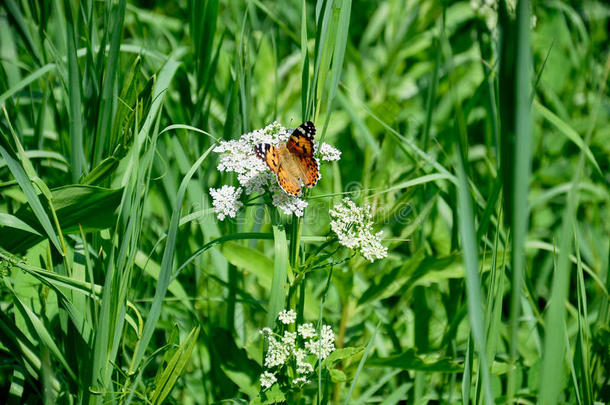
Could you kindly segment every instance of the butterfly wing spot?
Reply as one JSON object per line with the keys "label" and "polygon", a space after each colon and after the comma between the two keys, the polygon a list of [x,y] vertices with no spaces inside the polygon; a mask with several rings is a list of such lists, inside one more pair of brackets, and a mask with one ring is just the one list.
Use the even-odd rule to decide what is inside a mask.
{"label": "butterfly wing spot", "polygon": [[277,172],[277,179],[280,186],[287,194],[295,196],[301,196],[301,187],[297,179],[293,178],[288,171],[285,166],[280,166]]}
{"label": "butterfly wing spot", "polygon": [[299,156],[305,155],[306,156],[313,156],[315,151],[313,140],[316,132],[315,127],[311,121],[307,121],[294,130],[286,143],[286,146],[290,152]]}
{"label": "butterfly wing spot", "polygon": [[279,150],[274,146],[270,144],[266,143],[262,143],[255,146],[255,153],[259,158],[265,162],[272,172],[277,174],[279,169],[280,163]]}

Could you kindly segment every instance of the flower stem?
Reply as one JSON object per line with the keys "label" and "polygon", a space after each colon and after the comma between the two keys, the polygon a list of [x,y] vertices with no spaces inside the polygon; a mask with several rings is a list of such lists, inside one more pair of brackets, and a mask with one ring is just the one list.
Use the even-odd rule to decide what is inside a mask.
{"label": "flower stem", "polygon": [[300,242],[302,227],[302,218],[297,216],[293,213],[292,220],[292,225],[290,243],[290,253],[289,258],[291,266],[294,272],[299,265],[299,250]]}

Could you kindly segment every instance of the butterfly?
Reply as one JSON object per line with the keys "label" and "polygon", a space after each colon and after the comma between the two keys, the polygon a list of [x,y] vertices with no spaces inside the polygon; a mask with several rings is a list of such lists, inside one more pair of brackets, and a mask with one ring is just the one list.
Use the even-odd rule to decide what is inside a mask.
{"label": "butterfly", "polygon": [[295,129],[286,142],[276,146],[266,143],[260,143],[255,146],[255,152],[258,157],[265,162],[272,172],[276,174],[278,183],[283,190],[288,194],[299,197],[302,193],[302,185],[310,188],[314,187],[320,178],[319,164],[318,160],[314,157],[315,149],[313,141],[316,130],[314,125],[311,121],[307,121]]}

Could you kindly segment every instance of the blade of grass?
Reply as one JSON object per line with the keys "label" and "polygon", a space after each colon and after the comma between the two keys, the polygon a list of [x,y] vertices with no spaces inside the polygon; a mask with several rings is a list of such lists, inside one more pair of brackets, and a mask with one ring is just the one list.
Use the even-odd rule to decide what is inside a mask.
{"label": "blade of grass", "polygon": [[56,248],[58,252],[63,253],[59,239],[47,214],[35,190],[32,182],[19,162],[11,153],[0,144],[0,154],[4,159],[9,169],[23,191],[33,212],[55,248]]}
{"label": "blade of grass", "polygon": [[468,311],[472,334],[479,358],[479,371],[482,376],[486,404],[493,404],[489,368],[486,351],[485,322],[482,305],[482,289],[479,277],[478,248],[475,231],[471,197],[468,182],[461,158],[458,158],[457,170],[458,174],[458,218],[464,258]]}
{"label": "blade of grass", "polygon": [[97,124],[96,135],[93,152],[92,164],[96,165],[102,160],[107,148],[106,140],[112,127],[112,113],[115,102],[113,96],[119,63],[120,46],[123,30],[123,25],[125,14],[126,0],[120,0],[116,6],[112,5],[113,13],[112,29],[108,28],[112,36],[107,60],[105,64],[106,70],[103,82],[99,109],[101,112]]}
{"label": "blade of grass", "polygon": [[380,320],[374,330],[372,335],[359,363],[355,374],[353,379],[347,396],[344,402],[344,405],[349,405],[354,389],[360,375],[372,348],[375,340],[376,335],[382,322]]}
{"label": "blade of grass", "polygon": [[188,184],[190,180],[199,167],[208,156],[215,146],[213,143],[200,157],[192,166],[187,174],[183,178],[179,188],[175,206],[173,210],[167,234],[167,240],[161,264],[161,271],[152,304],[134,357],[130,369],[132,372],[138,368],[150,341],[158,320],[161,314],[162,305],[170,282],[176,244],[177,233],[182,205]]}
{"label": "blade of grass", "polygon": [[25,87],[42,77],[47,73],[53,70],[57,67],[55,63],[50,63],[41,67],[30,74],[24,78],[18,83],[13,86],[0,95],[0,108],[8,98],[12,96]]}
{"label": "blade of grass", "polygon": [[[514,142],[514,149],[503,154],[502,163],[504,170],[512,170],[510,177],[504,179],[504,195],[510,199],[509,205],[505,211],[511,226],[512,238],[511,253],[512,283],[510,309],[510,363],[516,363],[518,354],[517,349],[519,342],[518,333],[520,313],[520,307],[523,291],[522,285],[525,262],[524,248],[528,227],[528,219],[529,215],[528,200],[531,166],[532,145],[531,116],[531,107],[530,100],[532,77],[532,55],[530,39],[531,16],[529,0],[519,0],[517,7],[515,41],[514,82],[514,106],[510,106],[514,113],[514,133],[508,132],[503,133],[505,149],[509,143]],[[508,377],[508,401],[511,402],[516,389],[516,368],[511,368]],[[504,161],[507,156],[511,157],[511,161]],[[509,135],[513,140],[508,140]],[[511,184],[507,187],[509,180]]]}
{"label": "blade of grass", "polygon": [[64,4],[66,12],[66,36],[68,67],[68,93],[70,110],[69,115],[69,131],[71,143],[71,171],[73,183],[76,183],[82,175],[88,171],[86,167],[83,145],[83,129],[81,111],[81,101],[80,72],[76,52],[76,40],[74,28],[74,21],[72,7],[72,3],[69,1]]}
{"label": "blade of grass", "polygon": [[279,224],[273,225],[274,247],[274,270],[271,289],[269,297],[269,301],[267,310],[266,323],[267,327],[273,327],[278,314],[284,308],[286,293],[286,283],[289,263],[288,252],[288,244],[286,238],[286,233],[284,227]]}
{"label": "blade of grass", "polygon": [[[565,313],[570,283],[570,255],[572,247],[571,241],[573,237],[572,232],[576,223],[576,215],[579,202],[578,186],[584,170],[586,157],[585,149],[581,149],[578,162],[572,178],[572,186],[566,197],[566,207],[563,214],[562,226],[560,230],[559,243],[560,249],[552,284],[550,302],[545,323],[546,330],[554,333],[546,333],[545,337],[541,377],[540,382],[540,404],[557,404],[563,386],[560,382],[564,380],[566,352],[564,338],[567,332],[565,322]],[[590,126],[585,139],[584,145],[588,147],[594,130],[603,94],[610,69],[610,56],[608,56],[603,77],[599,89],[596,107],[590,121]]]}

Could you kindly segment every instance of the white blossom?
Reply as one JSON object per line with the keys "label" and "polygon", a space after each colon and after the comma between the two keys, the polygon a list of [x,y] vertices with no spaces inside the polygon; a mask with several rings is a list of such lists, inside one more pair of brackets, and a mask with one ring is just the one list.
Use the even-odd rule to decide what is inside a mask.
{"label": "white blossom", "polygon": [[279,313],[278,318],[282,323],[287,325],[290,324],[294,323],[296,320],[297,315],[295,311],[291,309],[289,310],[284,310]]}
{"label": "white blossom", "polygon": [[273,336],[268,336],[268,350],[265,357],[264,363],[265,367],[270,368],[284,365],[291,352],[287,346],[283,342],[279,341]]}
{"label": "white blossom", "polygon": [[[316,357],[317,361],[324,361],[335,349],[335,336],[330,325],[322,325],[318,334],[312,323],[307,323],[297,326],[297,332],[284,331],[282,337],[269,328],[264,328],[258,331],[266,339],[267,347],[264,362],[265,372],[260,376],[261,386],[267,389],[277,382],[276,375],[287,376],[294,386],[300,386],[311,383],[307,376],[314,372],[314,365],[308,361],[308,357],[313,359],[312,355]],[[280,311],[279,318],[289,318],[287,324],[293,324],[296,319],[296,313],[291,310]],[[274,373],[269,370],[273,369]]]}
{"label": "white blossom", "polygon": [[286,350],[292,352],[295,350],[296,344],[297,333],[295,332],[288,332],[287,330],[281,340]]}
{"label": "white blossom", "polygon": [[299,217],[303,216],[305,209],[308,205],[307,201],[303,200],[302,198],[290,195],[284,192],[276,182],[270,184],[269,189],[272,194],[272,201],[273,205],[282,211],[287,215],[294,214]]}
{"label": "white blossom", "polygon": [[294,351],[294,356],[296,360],[297,370],[296,370],[298,374],[307,374],[313,372],[313,365],[306,361],[307,355],[307,351],[301,348],[299,348]]}
{"label": "white blossom", "polygon": [[321,160],[326,161],[336,161],[340,160],[341,156],[341,151],[327,143],[323,142],[322,143],[320,147],[320,156]]}
{"label": "white blossom", "polygon": [[376,259],[381,259],[387,256],[387,248],[381,244],[382,231],[375,234],[372,231],[373,224],[371,210],[370,206],[359,207],[352,201],[348,198],[344,198],[341,203],[335,206],[328,212],[331,218],[330,227],[337,236],[340,244],[358,252],[368,260],[372,262]]}
{"label": "white blossom", "polygon": [[261,386],[264,388],[268,388],[272,386],[277,380],[276,376],[272,373],[267,371],[263,373],[262,373],[260,377]]}
{"label": "white blossom", "polygon": [[292,380],[293,385],[297,385],[306,384],[310,383],[310,380],[307,379],[307,377],[303,376]]}
{"label": "white blossom", "polygon": [[305,339],[316,337],[316,331],[312,324],[310,323],[306,323],[298,326],[298,331],[302,338]]}
{"label": "white blossom", "polygon": [[210,188],[209,191],[212,198],[212,203],[215,212],[219,220],[223,220],[228,216],[232,218],[236,216],[237,212],[243,205],[239,198],[242,192],[241,187],[236,188],[232,186],[225,185],[218,189]]}
{"label": "white blossom", "polygon": [[319,339],[312,339],[305,342],[305,348],[309,350],[310,353],[315,355],[321,360],[326,358],[335,350],[334,339],[334,334],[331,327],[328,325],[323,325],[321,329]]}

